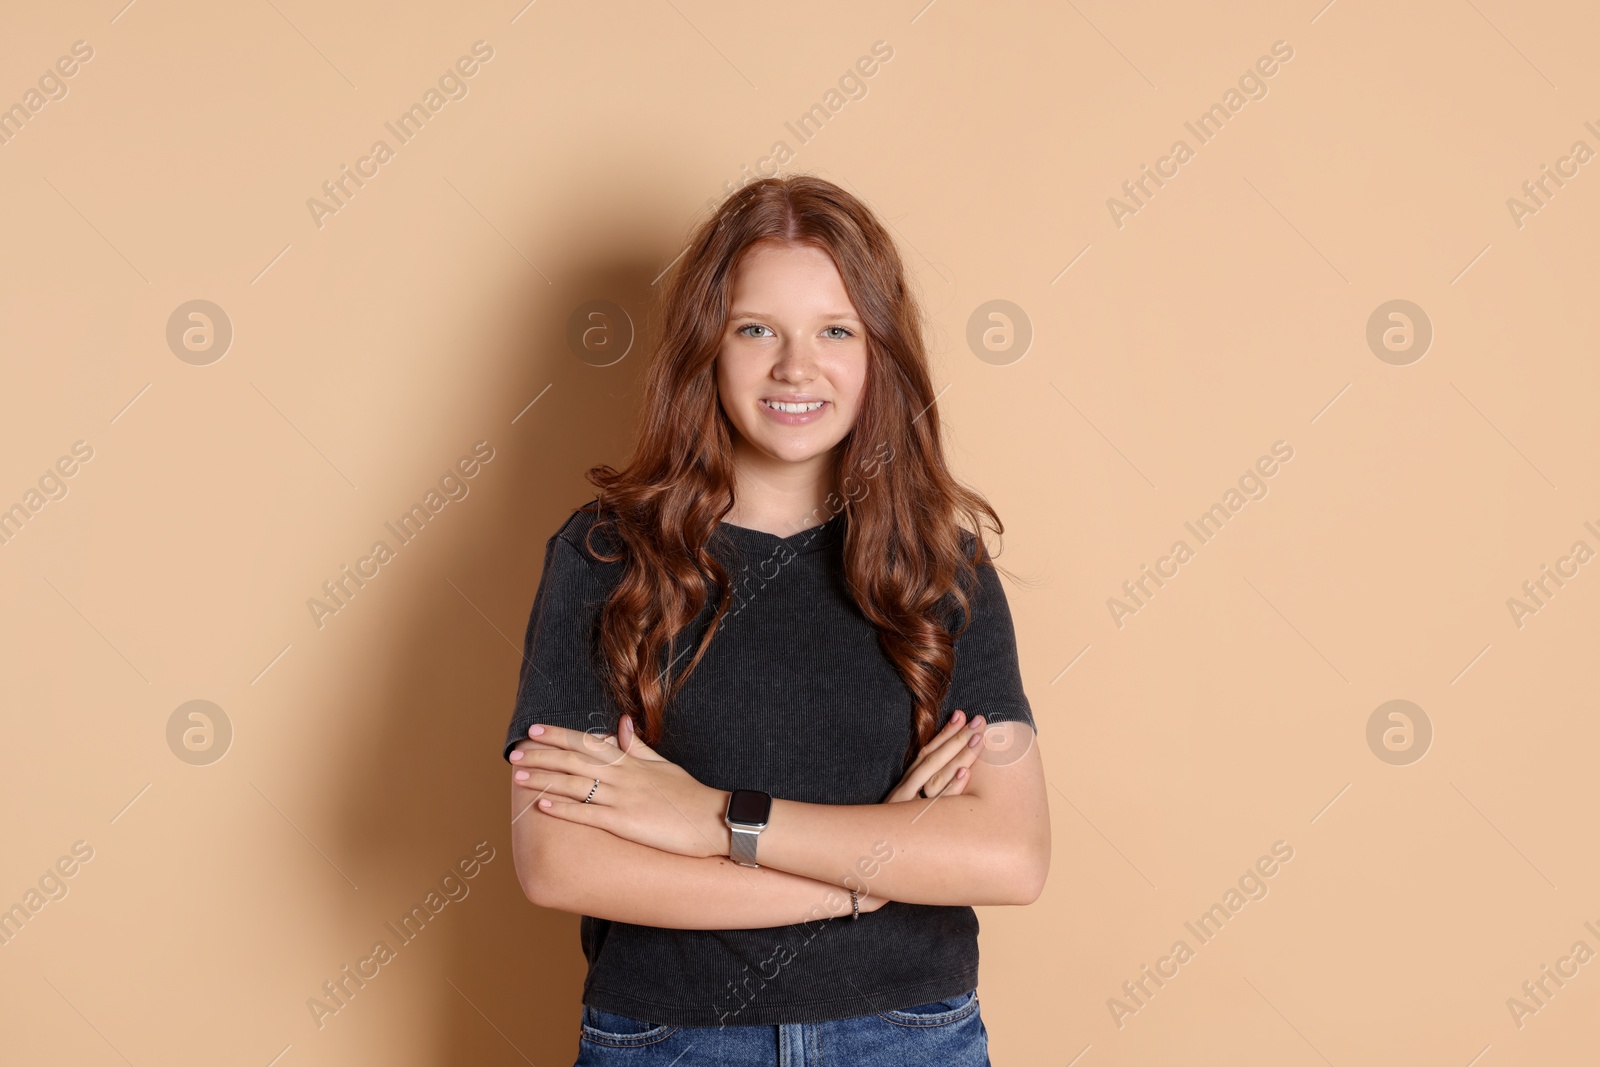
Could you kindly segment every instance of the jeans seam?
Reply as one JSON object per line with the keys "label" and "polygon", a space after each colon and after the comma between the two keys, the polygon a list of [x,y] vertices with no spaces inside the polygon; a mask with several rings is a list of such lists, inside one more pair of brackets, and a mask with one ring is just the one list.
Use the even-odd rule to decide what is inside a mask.
{"label": "jeans seam", "polygon": [[608,1047],[624,1048],[643,1047],[660,1042],[676,1033],[681,1027],[671,1024],[659,1024],[646,1030],[635,1033],[617,1033],[603,1030],[588,1023],[590,1007],[585,1005],[580,1014],[580,1039]]}
{"label": "jeans seam", "polygon": [[965,1020],[978,1011],[979,1002],[974,989],[967,1004],[948,1012],[925,1016],[916,1016],[893,1010],[877,1013],[880,1017],[894,1025],[910,1028],[931,1028],[951,1025]]}
{"label": "jeans seam", "polygon": [[[659,1034],[648,1031],[635,1035],[621,1035],[597,1030],[584,1024],[580,1034],[581,1039],[600,1045],[617,1048],[629,1048],[646,1047],[664,1040],[676,1034],[680,1028],[675,1026],[665,1026]],[[632,1041],[620,1040],[627,1038],[642,1038],[647,1036],[649,1040]]]}

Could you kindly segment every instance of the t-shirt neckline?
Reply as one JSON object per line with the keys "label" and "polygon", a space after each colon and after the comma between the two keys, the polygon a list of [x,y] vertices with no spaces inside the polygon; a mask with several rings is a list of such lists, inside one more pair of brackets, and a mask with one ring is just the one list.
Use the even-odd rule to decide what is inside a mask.
{"label": "t-shirt neckline", "polygon": [[734,543],[742,549],[758,551],[771,551],[781,546],[796,554],[805,554],[822,549],[834,543],[843,527],[845,513],[841,511],[821,523],[801,530],[791,535],[783,536],[726,522],[719,522],[716,528],[721,531]]}

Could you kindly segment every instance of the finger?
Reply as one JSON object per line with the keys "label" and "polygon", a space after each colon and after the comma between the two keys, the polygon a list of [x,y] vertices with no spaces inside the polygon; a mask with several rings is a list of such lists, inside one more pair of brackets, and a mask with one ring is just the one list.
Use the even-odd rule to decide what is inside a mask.
{"label": "finger", "polygon": [[952,729],[948,723],[928,744],[923,747],[902,776],[901,787],[897,788],[896,793],[903,791],[909,784],[909,796],[915,796],[917,789],[923,785],[931,774],[935,773],[945,760],[949,759],[949,751],[944,748],[962,731],[959,725]]}
{"label": "finger", "polygon": [[928,760],[932,769],[936,769],[953,756],[961,751],[960,746],[965,743],[966,736],[974,730],[981,731],[983,727],[983,719],[982,715],[969,719],[963,718],[958,724],[953,713],[952,720],[924,749],[926,754],[923,758]]}
{"label": "finger", "polygon": [[520,771],[538,770],[547,772],[562,773],[591,779],[598,777],[605,779],[609,768],[622,758],[621,753],[616,753],[616,758],[611,760],[591,755],[586,751],[573,751],[557,748],[533,748],[524,752],[521,759],[513,765]]}
{"label": "finger", "polygon": [[578,730],[546,724],[535,723],[528,730],[529,738],[547,746],[574,751],[586,752],[606,762],[613,762],[617,756],[614,751],[608,754],[606,750],[608,745],[614,747],[615,743],[613,735],[601,731],[598,727],[585,730]]}
{"label": "finger", "polygon": [[570,749],[580,747],[586,732],[547,724],[535,723],[528,728],[528,738],[536,740],[543,744]]}
{"label": "finger", "polygon": [[582,802],[545,796],[535,801],[534,807],[538,813],[555,817],[568,822],[594,826],[603,829],[610,829],[612,809],[592,803],[586,804]]}
{"label": "finger", "polygon": [[922,759],[925,755],[965,725],[967,721],[964,712],[960,709],[956,709],[952,714],[946,725],[939,730],[930,741],[919,749],[918,760]]}
{"label": "finger", "polygon": [[548,744],[542,741],[530,738],[526,738],[515,743],[512,750],[506,758],[513,763],[520,763],[525,757],[525,753],[532,751],[548,751],[559,748],[559,746]]}
{"label": "finger", "polygon": [[595,778],[585,777],[519,768],[513,772],[514,785],[543,794],[576,800],[582,802],[594,789],[595,795],[592,802],[600,802],[606,790],[594,788]]}
{"label": "finger", "polygon": [[972,766],[980,753],[983,739],[982,727],[983,721],[981,716],[973,720],[978,728],[962,731],[961,735],[950,739],[936,752],[930,756],[928,763],[928,778],[922,790],[929,796],[935,795],[953,780],[958,769]]}
{"label": "finger", "polygon": [[926,761],[930,775],[946,766],[973,746],[975,738],[980,744],[985,720],[981,715],[969,721],[966,727],[949,736],[933,750],[929,754]]}
{"label": "finger", "polygon": [[919,799],[924,796],[930,797],[936,795],[941,783],[949,778],[947,773],[943,779],[938,777],[944,770],[943,755],[936,753],[909,771],[891,796],[890,800],[904,800]]}
{"label": "finger", "polygon": [[937,764],[925,759],[913,765],[905,774],[889,797],[890,801],[917,799],[920,790],[924,787],[937,768]]}
{"label": "finger", "polygon": [[[530,740],[537,742],[546,750],[557,750],[583,757],[588,765],[616,763],[621,757],[620,751],[609,741],[610,735],[589,731],[581,731],[544,724],[535,724],[528,729]],[[518,762],[523,765],[529,764],[534,749],[525,754]],[[566,769],[561,765],[554,765],[555,769]]]}
{"label": "finger", "polygon": [[919,788],[925,795],[936,795],[938,785],[949,780],[949,772],[932,787],[927,782],[959,756],[974,734],[980,733],[983,725],[981,715],[975,720],[958,719],[956,713],[952,713],[951,719],[921,751],[921,755],[908,767],[900,782],[884,802],[898,802],[919,799]]}
{"label": "finger", "polygon": [[636,758],[665,761],[638,736],[630,716],[623,716],[618,726],[618,747],[627,754]]}
{"label": "finger", "polygon": [[943,795],[955,795],[962,791],[954,788],[957,783],[965,783],[970,781],[970,768],[976,761],[982,745],[966,749],[949,764],[939,770],[925,787],[925,792],[928,796]]}

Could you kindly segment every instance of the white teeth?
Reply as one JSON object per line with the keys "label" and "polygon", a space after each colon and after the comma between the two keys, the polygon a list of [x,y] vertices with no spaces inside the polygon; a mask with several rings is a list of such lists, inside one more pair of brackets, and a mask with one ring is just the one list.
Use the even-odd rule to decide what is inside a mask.
{"label": "white teeth", "polygon": [[803,413],[815,410],[821,407],[824,401],[817,401],[802,403],[787,403],[767,400],[762,402],[775,409],[787,413]]}

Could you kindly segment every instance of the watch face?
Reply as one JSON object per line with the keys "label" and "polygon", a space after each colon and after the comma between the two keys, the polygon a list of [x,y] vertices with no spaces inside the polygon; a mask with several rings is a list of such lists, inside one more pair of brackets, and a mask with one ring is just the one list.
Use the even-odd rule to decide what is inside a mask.
{"label": "watch face", "polygon": [[770,813],[771,801],[770,795],[760,791],[739,789],[732,791],[726,815],[728,821],[737,823],[763,825],[767,822]]}

